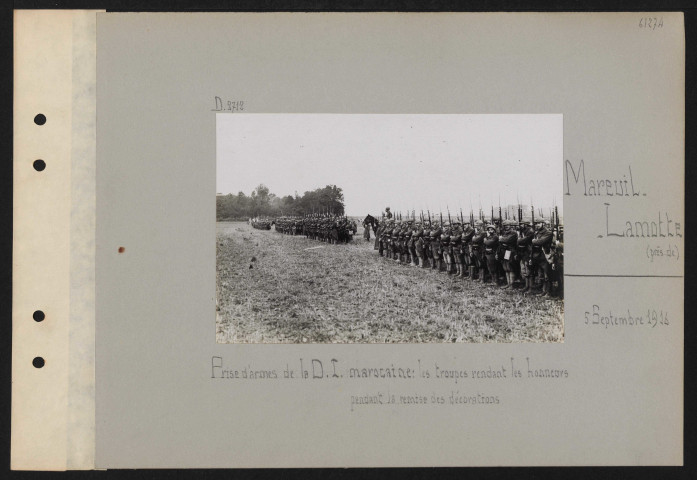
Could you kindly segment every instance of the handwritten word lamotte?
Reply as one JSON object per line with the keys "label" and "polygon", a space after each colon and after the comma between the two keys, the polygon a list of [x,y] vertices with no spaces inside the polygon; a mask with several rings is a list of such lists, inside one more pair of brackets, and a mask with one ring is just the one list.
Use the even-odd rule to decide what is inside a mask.
{"label": "handwritten word lamotte", "polygon": [[585,161],[581,159],[575,166],[568,158],[564,163],[565,189],[564,195],[578,195],[584,197],[609,199],[603,202],[605,226],[604,232],[598,233],[597,237],[609,239],[656,238],[667,238],[674,237],[683,238],[681,224],[672,213],[660,209],[655,212],[632,212],[633,218],[627,218],[621,214],[619,220],[612,204],[609,200],[610,197],[631,200],[647,196],[646,192],[636,184],[632,168],[628,164],[626,172],[620,177],[610,177],[603,175],[587,174]]}

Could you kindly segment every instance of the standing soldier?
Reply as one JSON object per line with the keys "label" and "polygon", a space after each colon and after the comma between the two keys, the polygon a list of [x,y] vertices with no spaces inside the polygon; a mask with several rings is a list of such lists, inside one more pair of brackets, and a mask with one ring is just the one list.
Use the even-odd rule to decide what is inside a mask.
{"label": "standing soldier", "polygon": [[553,244],[555,252],[555,263],[552,265],[557,284],[555,294],[558,298],[563,299],[563,285],[564,287],[563,268],[564,264],[563,257],[563,225],[558,225],[554,237]]}
{"label": "standing soldier", "polygon": [[483,242],[484,244],[486,263],[492,282],[496,285],[498,284],[497,263],[496,255],[498,250],[499,240],[495,225],[492,223],[487,226],[486,230],[487,232]]}
{"label": "standing soldier", "polygon": [[450,241],[452,258],[454,262],[456,276],[460,278],[464,276],[463,266],[462,243],[462,231],[460,223],[456,220],[453,224],[453,228],[451,231],[451,237]]}
{"label": "standing soldier", "polygon": [[408,264],[412,262],[411,258],[410,249],[409,247],[411,242],[411,221],[406,221],[400,234],[400,239],[402,255],[402,262]]}
{"label": "standing soldier", "polygon": [[532,260],[536,267],[540,276],[543,280],[543,289],[539,294],[545,297],[550,296],[551,278],[551,268],[546,256],[549,255],[553,238],[553,234],[546,227],[544,221],[541,219],[535,222],[535,235],[532,241]]}
{"label": "standing soldier", "polygon": [[514,223],[510,220],[506,220],[503,222],[504,230],[499,239],[500,245],[498,254],[499,260],[502,264],[506,279],[506,284],[501,288],[505,289],[513,287],[514,277],[514,271],[512,265],[514,261],[515,252],[517,247],[517,234],[514,228]]}
{"label": "standing soldier", "polygon": [[417,222],[415,226],[414,232],[412,236],[414,248],[414,253],[417,258],[417,265],[422,268],[425,268],[425,257],[426,259],[424,240],[424,229],[421,222]]}
{"label": "standing soldier", "polygon": [[[461,237],[461,247],[463,263],[463,276],[469,276],[470,280],[474,280],[475,271],[475,267],[472,255],[471,246],[472,239],[475,232],[470,222],[465,222]],[[464,272],[466,268],[467,272]]]}
{"label": "standing soldier", "polygon": [[430,238],[431,230],[431,224],[430,219],[424,220],[424,228],[422,237],[423,241],[424,255],[424,259],[429,261],[432,269],[434,263],[432,255],[431,246],[431,236]]}
{"label": "standing soldier", "polygon": [[385,258],[389,258],[392,253],[392,248],[390,245],[390,239],[392,236],[392,230],[393,226],[391,220],[385,220],[385,225],[382,230],[382,234],[380,236],[380,255],[384,254]]}
{"label": "standing soldier", "polygon": [[484,247],[483,243],[486,236],[486,232],[484,229],[484,223],[479,219],[475,221],[475,232],[471,241],[471,248],[474,267],[473,272],[476,276],[478,272],[480,282],[485,284],[486,268],[486,263],[484,255]]}
{"label": "standing soldier", "polygon": [[399,262],[401,259],[401,248],[400,243],[399,236],[401,232],[401,222],[397,221],[396,225],[392,232],[391,241],[392,248],[393,252],[393,260]]}
{"label": "standing soldier", "polygon": [[517,251],[520,262],[521,275],[525,284],[522,293],[532,290],[533,286],[534,269],[531,258],[532,240],[534,237],[534,231],[531,226],[531,222],[529,218],[525,218],[520,221],[520,226],[517,241]]}
{"label": "standing soldier", "polygon": [[416,250],[416,245],[417,237],[416,235],[417,229],[420,225],[420,223],[413,224],[410,220],[410,227],[408,240],[407,245],[411,259],[410,266],[418,266],[418,258]]}
{"label": "standing soldier", "polygon": [[[378,250],[381,257],[382,255],[381,238],[380,238],[385,227],[385,220],[383,216],[383,219],[377,224],[377,228],[375,230],[375,237],[374,250]],[[377,219],[374,221],[377,222]]]}
{"label": "standing soldier", "polygon": [[363,236],[366,241],[370,241],[370,229],[372,225],[373,219],[372,215],[368,215],[364,220],[362,224],[364,229]]}
{"label": "standing soldier", "polygon": [[443,231],[440,238],[440,248],[442,257],[445,264],[445,269],[448,274],[452,274],[452,259],[450,243],[451,233],[451,229],[450,222],[445,222],[444,225]]}
{"label": "standing soldier", "polygon": [[440,272],[442,262],[441,258],[440,243],[440,237],[442,230],[438,222],[434,222],[433,228],[431,229],[430,234],[431,257],[432,261],[431,269],[435,269]]}

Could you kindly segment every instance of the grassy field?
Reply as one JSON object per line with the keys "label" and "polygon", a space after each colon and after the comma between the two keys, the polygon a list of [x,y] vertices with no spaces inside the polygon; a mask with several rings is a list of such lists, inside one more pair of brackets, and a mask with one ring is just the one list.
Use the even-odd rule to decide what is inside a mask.
{"label": "grassy field", "polygon": [[563,301],[556,299],[544,299],[456,278],[447,274],[400,264],[378,256],[371,242],[363,241],[361,227],[352,244],[333,245],[307,239],[303,236],[287,236],[274,231],[256,230],[241,222],[219,222],[217,226],[217,342],[222,343],[411,343],[436,342],[563,342]]}

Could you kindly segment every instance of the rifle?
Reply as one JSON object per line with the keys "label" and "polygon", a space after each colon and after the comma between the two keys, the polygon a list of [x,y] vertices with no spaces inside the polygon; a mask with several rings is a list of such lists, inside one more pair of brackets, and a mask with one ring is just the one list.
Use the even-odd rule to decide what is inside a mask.
{"label": "rifle", "polygon": [[471,198],[471,193],[470,196],[470,219],[471,225],[473,228],[474,224],[473,210]]}
{"label": "rifle", "polygon": [[449,224],[452,224],[451,219],[450,213],[449,211],[449,207],[446,206],[446,207],[448,211],[448,216]]}
{"label": "rifle", "polygon": [[463,213],[461,207],[460,210],[460,218],[461,224],[464,224],[464,218]]}
{"label": "rifle", "polygon": [[443,223],[442,212],[440,212],[440,225],[441,227]]}
{"label": "rifle", "polygon": [[429,226],[431,225],[431,221],[430,210],[427,210],[428,214]]}
{"label": "rifle", "polygon": [[560,226],[559,219],[558,209],[556,205],[554,208],[555,216],[555,224],[556,222],[555,228],[557,232],[558,240],[563,242],[563,235],[559,229],[559,224]]}

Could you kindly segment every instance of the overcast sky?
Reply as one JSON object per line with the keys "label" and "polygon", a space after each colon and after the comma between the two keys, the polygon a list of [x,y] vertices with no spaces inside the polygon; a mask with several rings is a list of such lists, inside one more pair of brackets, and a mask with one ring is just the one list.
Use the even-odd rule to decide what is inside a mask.
{"label": "overcast sky", "polygon": [[333,184],[343,189],[347,215],[363,216],[369,214],[378,215],[388,205],[393,212],[424,209],[436,213],[449,207],[453,214],[461,209],[468,215],[471,201],[476,215],[480,202],[485,213],[498,206],[500,194],[501,205],[534,202],[535,207],[543,207],[545,216],[555,200],[562,215],[563,122],[561,114],[539,115],[323,114],[217,114],[217,192],[225,194],[242,191],[248,195],[261,182],[278,196],[292,195]]}

